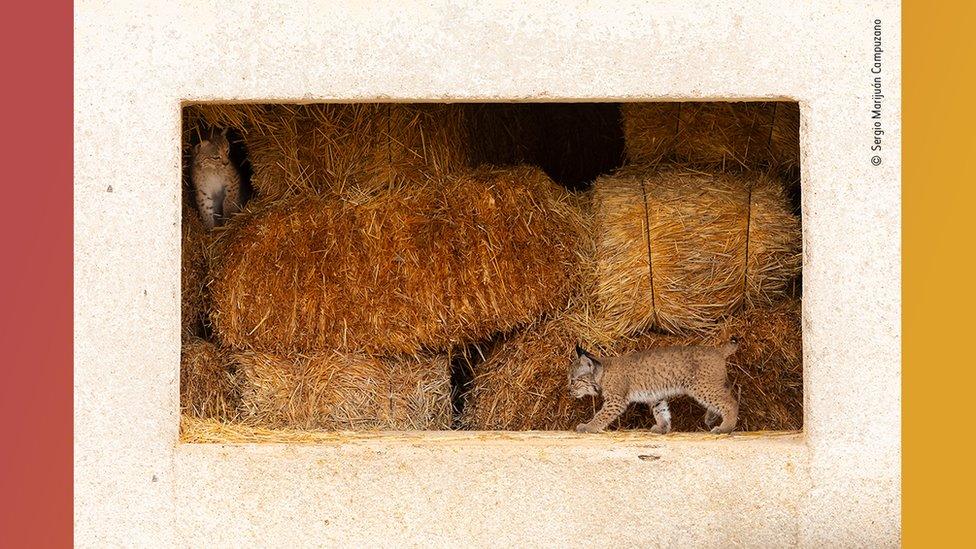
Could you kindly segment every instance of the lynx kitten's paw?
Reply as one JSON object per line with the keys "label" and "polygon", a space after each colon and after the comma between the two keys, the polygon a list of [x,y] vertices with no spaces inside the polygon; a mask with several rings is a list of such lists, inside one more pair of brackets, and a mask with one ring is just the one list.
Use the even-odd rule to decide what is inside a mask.
{"label": "lynx kitten's paw", "polygon": [[707,410],[704,419],[706,426],[711,427],[715,425],[721,417],[720,415],[710,410]]}
{"label": "lynx kitten's paw", "polygon": [[594,427],[592,427],[585,423],[582,423],[576,426],[576,432],[594,433],[598,433],[601,431]]}

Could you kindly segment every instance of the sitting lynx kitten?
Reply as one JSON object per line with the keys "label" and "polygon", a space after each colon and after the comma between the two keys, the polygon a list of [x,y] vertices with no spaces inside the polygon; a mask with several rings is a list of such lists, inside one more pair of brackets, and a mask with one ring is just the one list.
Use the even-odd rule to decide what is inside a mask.
{"label": "sitting lynx kitten", "polygon": [[578,432],[600,432],[625,411],[629,403],[644,402],[652,405],[655,424],[651,431],[662,435],[671,430],[670,415],[667,399],[678,395],[690,395],[707,409],[705,421],[709,426],[721,415],[722,423],[712,429],[712,433],[730,433],[737,423],[738,405],[727,384],[726,360],[738,347],[734,341],[719,347],[697,346],[682,346],[662,347],[615,357],[596,357],[576,345],[577,357],[569,375],[570,391],[575,398],[603,395],[603,406],[588,423],[577,425]]}
{"label": "sitting lynx kitten", "polygon": [[229,157],[230,145],[227,136],[227,128],[221,132],[213,134],[209,139],[204,139],[194,147],[191,175],[196,194],[196,201],[201,218],[209,230],[220,224],[241,209],[240,175]]}

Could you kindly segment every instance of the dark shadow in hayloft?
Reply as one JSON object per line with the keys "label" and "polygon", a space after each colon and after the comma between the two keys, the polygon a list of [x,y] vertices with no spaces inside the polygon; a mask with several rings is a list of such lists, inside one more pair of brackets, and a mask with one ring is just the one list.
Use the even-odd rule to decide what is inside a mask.
{"label": "dark shadow in hayloft", "polygon": [[471,389],[474,373],[474,366],[484,360],[476,345],[472,345],[464,348],[453,356],[451,362],[451,371],[450,380],[451,384],[452,428],[457,429],[462,428],[461,418],[464,411],[466,393]]}
{"label": "dark shadow in hayloft", "polygon": [[237,167],[241,177],[241,181],[242,203],[245,204],[255,196],[255,191],[251,183],[253,170],[246,147],[245,142],[240,131],[236,128],[229,128],[228,135],[231,147],[230,150],[230,159]]}
{"label": "dark shadow in hayloft", "polygon": [[587,190],[598,176],[612,172],[624,164],[624,138],[620,120],[619,105],[615,103],[588,103],[570,104],[552,103],[533,105],[543,122],[544,135],[536,162],[554,181],[573,191]]}
{"label": "dark shadow in hayloft", "polygon": [[552,180],[571,191],[587,190],[598,176],[610,173],[624,164],[624,139],[618,103],[543,103],[539,104],[497,103],[493,104],[471,104],[465,106],[468,129],[472,138],[472,163],[505,166],[520,164],[532,164],[541,167]]}

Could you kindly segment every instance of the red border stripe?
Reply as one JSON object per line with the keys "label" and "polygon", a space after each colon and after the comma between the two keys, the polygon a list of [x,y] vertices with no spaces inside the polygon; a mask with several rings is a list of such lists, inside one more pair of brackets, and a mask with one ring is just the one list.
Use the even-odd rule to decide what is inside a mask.
{"label": "red border stripe", "polygon": [[0,23],[0,54],[4,71],[2,98],[3,111],[0,150],[3,154],[0,229],[0,249],[5,257],[0,273],[0,364],[4,377],[0,387],[0,417],[4,418],[0,456],[0,547],[60,547],[72,545],[72,212],[72,4],[35,2],[6,4]]}

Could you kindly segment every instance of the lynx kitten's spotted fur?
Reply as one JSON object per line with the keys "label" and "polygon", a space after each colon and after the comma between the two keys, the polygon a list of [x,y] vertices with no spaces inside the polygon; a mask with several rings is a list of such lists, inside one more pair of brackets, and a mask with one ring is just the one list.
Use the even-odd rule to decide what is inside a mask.
{"label": "lynx kitten's spotted fur", "polygon": [[603,395],[603,406],[588,423],[578,425],[576,430],[582,432],[600,432],[624,412],[630,403],[644,402],[652,406],[655,422],[652,432],[663,434],[671,430],[670,415],[667,399],[681,395],[690,395],[707,409],[705,421],[711,426],[720,415],[723,422],[711,430],[715,433],[729,433],[735,428],[738,414],[738,404],[728,385],[726,366],[726,360],[737,348],[736,342],[732,342],[719,347],[697,346],[678,346],[655,348],[640,352],[614,357],[597,357],[577,346],[575,363],[571,369],[569,380],[571,393],[575,398]]}
{"label": "lynx kitten's spotted fur", "polygon": [[241,209],[241,194],[240,175],[230,159],[230,147],[226,129],[219,133],[215,133],[208,139],[201,140],[193,149],[193,160],[191,174],[196,196],[196,202],[201,218],[208,229],[221,224],[232,215]]}

